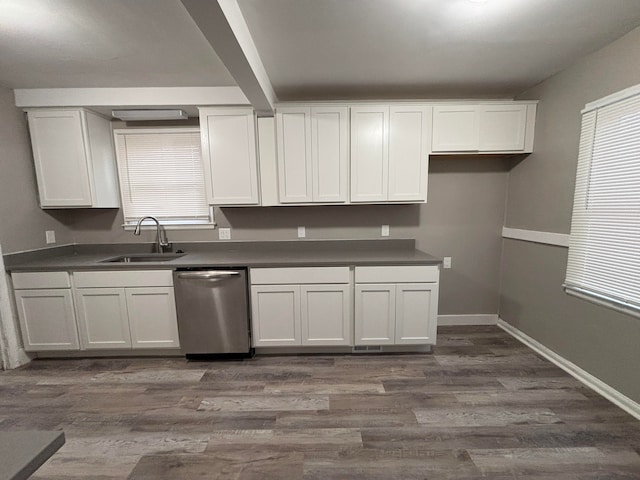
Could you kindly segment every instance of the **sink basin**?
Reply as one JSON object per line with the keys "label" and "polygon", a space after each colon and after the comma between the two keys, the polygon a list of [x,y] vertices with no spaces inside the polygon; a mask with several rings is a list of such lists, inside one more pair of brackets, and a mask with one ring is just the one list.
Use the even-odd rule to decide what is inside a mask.
{"label": "sink basin", "polygon": [[173,260],[181,257],[185,255],[184,253],[180,254],[137,254],[123,255],[106,259],[99,262],[100,263],[133,263],[156,262],[163,262]]}

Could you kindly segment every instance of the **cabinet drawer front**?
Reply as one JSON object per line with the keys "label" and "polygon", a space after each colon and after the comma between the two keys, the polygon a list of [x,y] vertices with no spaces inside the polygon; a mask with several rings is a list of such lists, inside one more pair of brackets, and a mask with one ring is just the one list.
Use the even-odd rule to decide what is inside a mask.
{"label": "cabinet drawer front", "polygon": [[13,283],[15,289],[37,289],[70,288],[71,286],[68,272],[24,272],[22,273],[14,273],[11,275]]}
{"label": "cabinet drawer front", "polygon": [[355,267],[355,283],[407,283],[430,282],[438,282],[439,278],[439,270],[437,265],[431,265],[427,266],[391,266],[369,267]]}
{"label": "cabinet drawer front", "polygon": [[250,270],[251,285],[286,284],[318,284],[331,283],[336,284],[345,283],[349,283],[349,267],[297,267],[293,268],[259,268]]}
{"label": "cabinet drawer front", "polygon": [[74,281],[76,288],[123,287],[149,287],[160,286],[173,287],[172,270],[149,270],[147,271],[102,271],[74,272]]}

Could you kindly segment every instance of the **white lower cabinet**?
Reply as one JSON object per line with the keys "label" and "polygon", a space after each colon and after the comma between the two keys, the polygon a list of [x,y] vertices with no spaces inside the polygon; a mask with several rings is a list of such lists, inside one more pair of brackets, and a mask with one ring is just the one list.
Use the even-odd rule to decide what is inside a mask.
{"label": "white lower cabinet", "polygon": [[348,267],[328,267],[306,268],[268,268],[251,270],[251,297],[253,345],[257,347],[307,345],[312,346],[351,346],[351,290]]}
{"label": "white lower cabinet", "polygon": [[150,287],[148,288],[126,288],[126,295],[129,318],[132,348],[179,348],[179,342],[174,292],[173,287]]}
{"label": "white lower cabinet", "polygon": [[80,333],[81,344],[83,349],[108,349],[131,348],[131,339],[125,292],[125,288],[86,288],[77,290],[76,294],[77,310],[77,316]]}
{"label": "white lower cabinet", "polygon": [[26,272],[12,274],[12,280],[15,291],[16,304],[23,341],[24,351],[34,351],[79,350],[79,344],[70,279],[68,272]]}
{"label": "white lower cabinet", "polygon": [[437,266],[408,266],[404,267],[355,267],[355,345],[412,345],[435,344],[436,338],[439,270]]}
{"label": "white lower cabinet", "polygon": [[302,344],[323,346],[330,345],[351,345],[351,300],[351,290],[350,285],[302,285],[300,289],[301,295],[301,308]]}
{"label": "white lower cabinet", "polygon": [[300,320],[301,316],[300,307],[300,290],[298,285],[260,285],[251,287],[253,335],[253,346],[276,346],[301,345],[301,337]]}
{"label": "white lower cabinet", "polygon": [[172,271],[110,271],[108,272],[78,272],[74,273],[76,303],[81,345],[83,349],[110,349],[179,348],[179,342],[172,275]]}

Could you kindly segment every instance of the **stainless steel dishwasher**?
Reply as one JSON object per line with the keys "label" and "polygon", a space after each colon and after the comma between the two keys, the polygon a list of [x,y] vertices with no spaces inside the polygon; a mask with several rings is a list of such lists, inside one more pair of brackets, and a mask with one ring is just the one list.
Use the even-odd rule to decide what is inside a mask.
{"label": "stainless steel dishwasher", "polygon": [[232,356],[250,356],[252,352],[250,340],[247,276],[247,270],[243,268],[231,269],[188,269],[174,271],[174,283],[179,334],[181,347],[188,358],[217,355]]}

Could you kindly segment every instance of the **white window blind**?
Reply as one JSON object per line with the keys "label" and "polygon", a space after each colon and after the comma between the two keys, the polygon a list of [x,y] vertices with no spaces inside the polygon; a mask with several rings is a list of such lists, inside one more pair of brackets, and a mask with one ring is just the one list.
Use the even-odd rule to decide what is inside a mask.
{"label": "white window blind", "polygon": [[203,168],[200,150],[200,137],[199,128],[182,129],[129,129],[115,130],[116,150],[125,223],[132,223],[145,216],[154,216],[166,224],[194,224],[211,222],[210,211],[206,198]]}
{"label": "white window blind", "polygon": [[585,109],[583,115],[566,280],[565,287],[568,292],[580,295],[636,315],[640,315],[640,89],[636,88],[602,100],[593,107]]}

